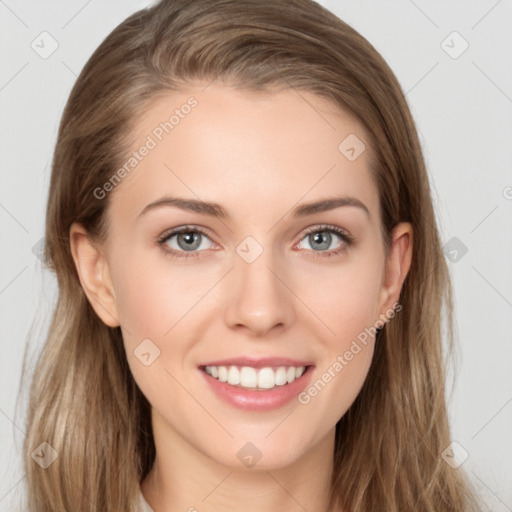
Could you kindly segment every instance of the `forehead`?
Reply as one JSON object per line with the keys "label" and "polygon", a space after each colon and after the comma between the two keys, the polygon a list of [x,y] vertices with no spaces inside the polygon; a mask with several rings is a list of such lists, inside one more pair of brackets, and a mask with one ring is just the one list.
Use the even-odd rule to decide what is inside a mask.
{"label": "forehead", "polygon": [[240,216],[258,218],[266,211],[271,218],[299,203],[335,195],[355,196],[374,210],[378,195],[369,170],[370,150],[365,131],[358,120],[332,103],[309,92],[290,89],[273,92],[253,92],[213,84],[160,94],[134,124],[132,142],[132,166],[127,165],[123,180],[114,191],[112,203],[126,215],[134,216],[148,203],[166,195],[200,199],[223,204],[228,211]]}

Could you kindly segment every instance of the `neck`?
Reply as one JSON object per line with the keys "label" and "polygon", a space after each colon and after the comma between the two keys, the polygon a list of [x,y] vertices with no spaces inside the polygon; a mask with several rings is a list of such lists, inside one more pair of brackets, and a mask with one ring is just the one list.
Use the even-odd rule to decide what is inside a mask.
{"label": "neck", "polygon": [[294,512],[305,509],[309,512],[327,512],[331,476],[334,445],[334,429],[298,459],[285,467],[258,468],[258,464],[250,468],[229,467],[218,463],[203,453],[198,451],[175,432],[165,428],[165,437],[156,435],[161,430],[157,428],[155,432],[156,458],[151,471],[141,483],[141,490],[144,496],[155,512],[187,511],[192,512],[233,512],[242,510],[246,512]]}

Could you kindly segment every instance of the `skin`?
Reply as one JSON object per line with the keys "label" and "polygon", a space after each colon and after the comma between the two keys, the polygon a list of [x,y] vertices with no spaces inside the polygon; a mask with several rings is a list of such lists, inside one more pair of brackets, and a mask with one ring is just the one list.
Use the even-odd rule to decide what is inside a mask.
{"label": "skin", "polygon": [[[369,171],[370,146],[354,161],[349,161],[337,148],[350,133],[365,141],[367,135],[357,120],[316,95],[291,89],[264,94],[229,89],[226,85],[200,85],[179,93],[173,92],[157,99],[136,124],[133,149],[139,148],[158,125],[193,95],[199,103],[110,194],[108,211],[109,233],[103,244],[90,239],[81,224],[71,226],[72,252],[84,290],[98,315],[109,326],[121,325],[128,362],[136,382],[150,402],[157,455],[153,469],[140,486],[145,497],[156,512],[176,510],[223,511],[297,511],[322,512],[326,511],[336,424],[356,398],[367,375],[374,350],[374,338],[305,406],[295,399],[279,409],[263,412],[242,411],[224,402],[211,391],[197,368],[203,362],[244,355],[292,357],[315,362],[311,383],[319,379],[365,328],[371,327],[396,304],[412,258],[412,229],[409,223],[398,224],[392,234],[392,247],[386,260],[380,226],[378,191]],[[195,252],[199,257],[172,258],[156,241],[171,228],[190,224],[206,228],[209,233]],[[138,217],[147,205],[168,195],[221,203],[231,218],[221,219],[168,206],[153,209]],[[335,196],[354,196],[367,206],[369,217],[361,208],[346,206],[294,219],[290,212],[300,204]],[[334,232],[326,250],[303,230],[323,224],[341,227],[356,239],[350,247]],[[252,236],[264,250],[254,262],[248,264],[235,250],[247,236]],[[150,339],[160,350],[160,356],[146,367],[133,353],[143,339]],[[249,440],[263,455],[256,465],[248,469],[236,455]],[[185,252],[175,236],[166,245]],[[321,256],[345,246],[340,255]]]}

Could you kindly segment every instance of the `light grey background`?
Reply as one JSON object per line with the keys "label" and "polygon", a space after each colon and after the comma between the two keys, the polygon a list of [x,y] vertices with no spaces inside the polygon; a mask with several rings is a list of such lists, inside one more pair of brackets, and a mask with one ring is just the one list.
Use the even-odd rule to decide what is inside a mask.
{"label": "light grey background", "polygon": [[[402,84],[419,130],[431,178],[442,237],[455,285],[459,349],[455,371],[451,371],[447,396],[454,439],[470,455],[463,464],[490,509],[496,512],[512,511],[512,337],[511,328],[512,313],[512,0],[434,1],[325,0],[320,2],[362,33],[386,59]],[[142,0],[117,0],[108,2],[75,0],[49,2],[0,0],[0,174],[0,253],[0,511],[13,510],[23,490],[24,473],[20,462],[26,395],[15,411],[23,354],[32,325],[32,360],[43,343],[55,294],[54,279],[43,270],[35,253],[44,231],[44,215],[52,155],[60,116],[71,87],[85,62],[104,37],[128,15],[150,3]],[[51,51],[52,38],[59,46],[47,59],[35,52]]]}

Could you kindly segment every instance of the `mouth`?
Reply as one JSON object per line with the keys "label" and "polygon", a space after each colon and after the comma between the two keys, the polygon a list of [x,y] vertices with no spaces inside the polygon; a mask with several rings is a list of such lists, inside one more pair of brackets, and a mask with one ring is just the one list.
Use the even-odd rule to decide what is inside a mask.
{"label": "mouth", "polygon": [[236,408],[248,411],[263,412],[278,409],[293,401],[304,390],[311,380],[315,365],[300,361],[270,359],[257,361],[245,359],[233,360],[206,364],[198,367],[199,372],[203,377],[205,382],[214,395],[226,403]]}
{"label": "mouth", "polygon": [[204,372],[221,383],[226,383],[232,386],[244,389],[266,391],[291,384],[305,373],[312,365],[294,366],[269,366],[258,368],[252,366],[224,365],[206,365],[199,368]]}

